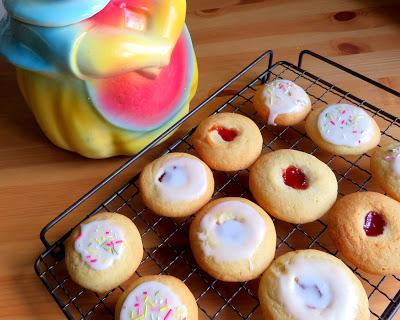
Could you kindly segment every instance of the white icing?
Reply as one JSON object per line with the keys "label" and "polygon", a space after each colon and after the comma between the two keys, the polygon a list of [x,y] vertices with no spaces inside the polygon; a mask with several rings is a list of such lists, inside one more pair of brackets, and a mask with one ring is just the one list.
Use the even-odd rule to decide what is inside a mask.
{"label": "white icing", "polygon": [[156,175],[155,183],[157,188],[162,196],[172,201],[190,201],[198,198],[206,192],[207,188],[207,174],[206,169],[200,161],[185,157],[178,158],[174,158],[166,162]]}
{"label": "white icing", "polygon": [[337,265],[327,261],[311,258],[295,257],[291,262],[286,265],[286,272],[281,275],[279,279],[279,285],[280,295],[285,306],[294,319],[299,320],[326,320],[349,319],[355,319],[357,312],[357,288],[354,286],[350,275]]}
{"label": "white icing", "polygon": [[395,175],[399,176],[400,178],[400,146],[398,146],[387,151],[387,153],[385,157],[385,160],[390,162],[391,163],[391,167]]}
{"label": "white icing", "polygon": [[394,161],[393,162],[392,166],[394,173],[398,176],[400,176],[400,155],[397,155]]}
{"label": "white icing", "polygon": [[168,286],[156,281],[150,281],[142,284],[135,288],[127,297],[123,304],[120,315],[120,320],[187,320],[188,314],[186,306],[181,302],[179,298]]}
{"label": "white icing", "polygon": [[299,86],[293,82],[288,80],[278,79],[270,83],[265,85],[263,92],[263,96],[265,100],[265,104],[268,106],[269,112],[268,124],[272,125],[276,125],[275,121],[278,116],[282,114],[286,114],[294,112],[299,112],[306,106],[310,104],[310,100],[306,92]]}
{"label": "white icing", "polygon": [[81,254],[83,260],[92,268],[96,270],[104,270],[109,268],[113,265],[114,261],[120,259],[124,251],[125,239],[122,230],[106,220],[98,220],[80,226],[81,232],[75,240],[75,251]]}
{"label": "white icing", "polygon": [[264,238],[266,229],[265,222],[257,211],[250,206],[240,201],[234,200],[230,200],[220,203],[213,207],[203,217],[200,223],[198,238],[201,242],[201,246],[203,251],[206,256],[211,256],[216,260],[229,262],[233,261],[250,260],[250,269],[252,266],[251,259]]}
{"label": "white icing", "polygon": [[372,118],[362,109],[348,104],[336,104],[326,107],[320,114],[318,120],[318,129],[323,139],[333,144],[342,146],[355,147],[367,142],[371,139],[374,131],[373,122]]}

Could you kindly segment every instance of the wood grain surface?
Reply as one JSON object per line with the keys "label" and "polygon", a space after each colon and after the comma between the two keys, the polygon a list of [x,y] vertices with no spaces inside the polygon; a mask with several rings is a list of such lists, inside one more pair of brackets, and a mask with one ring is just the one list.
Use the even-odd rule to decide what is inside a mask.
{"label": "wood grain surface", "polygon": [[[200,73],[200,86],[194,104],[200,101],[266,49],[273,49],[276,59],[296,62],[299,51],[303,49],[313,50],[400,91],[400,1],[352,0],[307,0],[189,0],[187,20],[198,57]],[[35,258],[45,249],[39,240],[39,232],[43,226],[80,196],[122,164],[127,158],[122,157],[104,160],[89,160],[54,147],[40,131],[17,88],[13,66],[0,59],[0,252],[1,256],[0,273],[0,319],[39,319],[44,320],[64,319],[62,314],[34,273],[33,265]],[[352,80],[341,73],[309,59],[305,66],[345,88],[349,88],[399,117],[400,109],[399,101]]]}

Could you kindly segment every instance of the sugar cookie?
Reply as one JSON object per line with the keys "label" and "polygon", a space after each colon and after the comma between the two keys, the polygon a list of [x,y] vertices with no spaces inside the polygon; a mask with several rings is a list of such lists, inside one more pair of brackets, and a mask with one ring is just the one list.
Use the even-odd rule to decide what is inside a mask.
{"label": "sugar cookie", "polygon": [[309,97],[305,91],[299,86],[290,80],[277,79],[269,83],[265,84],[258,89],[253,99],[253,103],[256,110],[262,119],[270,125],[275,125],[288,126],[296,124],[304,120],[309,112],[311,111],[311,102]]}
{"label": "sugar cookie", "polygon": [[328,218],[329,218],[328,229],[332,239],[345,258],[364,271],[375,274],[400,274],[400,203],[384,195],[374,192],[360,192],[347,195],[338,200],[329,213]]}
{"label": "sugar cookie", "polygon": [[186,285],[180,280],[171,276],[159,275],[157,276],[146,276],[136,279],[130,286],[121,296],[118,301],[116,306],[115,315],[115,320],[198,320],[198,308],[194,296]]}
{"label": "sugar cookie", "polygon": [[153,211],[158,215],[170,217],[182,217],[190,215],[197,211],[210,200],[214,190],[214,181],[212,172],[206,164],[196,157],[186,153],[169,153],[147,165],[143,170],[140,177],[140,185],[141,193],[144,203]]}
{"label": "sugar cookie", "polygon": [[344,263],[332,255],[319,251],[309,249],[289,252],[281,256],[274,261],[261,278],[259,289],[259,297],[262,311],[266,320],[349,320],[368,320],[370,316],[367,295],[360,281]]}
{"label": "sugar cookie", "polygon": [[251,191],[258,204],[274,217],[287,222],[296,223],[306,223],[314,221],[323,216],[332,206],[335,202],[337,197],[338,184],[335,175],[327,165],[312,155],[300,151],[285,149],[263,154],[250,169],[249,186]]}
{"label": "sugar cookie", "polygon": [[275,254],[276,234],[272,219],[258,206],[247,199],[231,197],[214,200],[204,207],[195,217],[190,228],[190,242],[194,257],[198,263],[204,270],[217,279],[230,282],[240,282],[257,278],[270,264]]}
{"label": "sugar cookie", "polygon": [[221,171],[235,171],[248,168],[258,157],[261,154],[263,139],[258,127],[252,120],[239,114],[231,113],[221,113],[212,116],[201,122],[194,135],[194,145],[196,150],[202,159],[213,169]]}
{"label": "sugar cookie", "polygon": [[380,130],[374,119],[363,109],[350,104],[336,104],[316,109],[311,112],[306,121],[306,131],[309,137],[322,149],[336,155],[358,155],[366,152],[376,147],[380,140]]}
{"label": "sugar cookie", "polygon": [[393,143],[387,144],[376,150],[376,151],[372,156],[370,160],[370,166],[374,180],[375,178],[379,184],[386,193],[393,198],[400,201],[400,143],[395,142]]}
{"label": "sugar cookie", "polygon": [[86,220],[74,230],[66,242],[65,249],[65,256],[66,266],[72,280],[83,287],[96,292],[102,293],[113,289],[128,279],[137,269],[143,256],[143,248],[141,238],[138,230],[132,221],[128,218],[122,215],[115,213],[100,213]]}

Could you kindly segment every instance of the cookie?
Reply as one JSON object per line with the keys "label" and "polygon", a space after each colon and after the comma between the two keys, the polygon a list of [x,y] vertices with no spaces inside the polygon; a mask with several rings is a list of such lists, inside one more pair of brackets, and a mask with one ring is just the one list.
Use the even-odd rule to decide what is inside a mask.
{"label": "cookie", "polygon": [[214,190],[214,181],[212,172],[206,164],[195,156],[184,153],[169,153],[147,165],[142,171],[139,184],[143,201],[148,207],[158,215],[170,217],[183,217],[188,216],[196,212],[210,200]]}
{"label": "cookie", "polygon": [[65,258],[66,266],[72,280],[84,288],[101,293],[108,291],[115,288],[130,278],[138,267],[143,256],[143,246],[139,232],[134,223],[128,218],[122,215],[115,213],[99,213],[83,222],[75,229],[67,240],[65,246]]}
{"label": "cookie", "polygon": [[390,274],[400,274],[400,203],[384,195],[374,192],[359,192],[347,195],[341,198],[331,209],[328,216],[328,230],[332,239],[343,256],[357,267],[369,273],[385,275]]}
{"label": "cookie", "polygon": [[136,279],[120,297],[116,305],[115,316],[115,320],[130,320],[134,319],[141,320],[198,320],[198,310],[195,298],[187,286],[180,280],[171,276],[160,275],[156,276],[146,276]]}
{"label": "cookie", "polygon": [[376,147],[380,140],[380,130],[374,119],[363,109],[350,104],[335,104],[313,110],[309,115],[307,119],[305,128],[308,135],[313,141],[317,145],[322,149],[336,155],[360,155]]}
{"label": "cookie", "polygon": [[220,113],[212,116],[201,122],[194,134],[194,145],[196,150],[202,159],[213,169],[221,171],[234,171],[246,169],[256,160],[261,153],[263,141],[263,139],[258,127],[252,120],[244,116],[233,113]]}
{"label": "cookie", "polygon": [[332,206],[335,202],[337,197],[338,185],[335,175],[327,165],[312,155],[300,151],[284,149],[268,153],[261,156],[251,168],[249,178],[249,186],[253,196],[259,205],[265,209],[271,215],[281,220],[292,223],[306,223],[314,221],[323,216]]}
{"label": "cookie", "polygon": [[276,259],[262,276],[259,287],[259,300],[265,319],[272,320],[337,320],[368,320],[370,316],[368,305],[368,297],[360,281],[344,263],[334,256],[317,250],[309,249],[289,252]]}
{"label": "cookie", "polygon": [[396,200],[400,201],[400,143],[394,142],[383,146],[375,151],[370,160],[370,167],[373,177],[387,194]]}
{"label": "cookie", "polygon": [[229,282],[241,282],[257,278],[268,266],[274,258],[276,242],[276,232],[272,220],[258,205],[246,199],[233,197],[214,200],[205,206],[195,217],[190,228],[190,243],[193,254],[200,267],[216,279]]}
{"label": "cookie", "polygon": [[262,119],[270,125],[290,126],[299,123],[305,119],[307,115],[311,110],[311,102],[309,97],[305,91],[299,86],[290,80],[278,79],[266,84],[258,88],[258,89],[253,99],[253,103],[256,110]]}

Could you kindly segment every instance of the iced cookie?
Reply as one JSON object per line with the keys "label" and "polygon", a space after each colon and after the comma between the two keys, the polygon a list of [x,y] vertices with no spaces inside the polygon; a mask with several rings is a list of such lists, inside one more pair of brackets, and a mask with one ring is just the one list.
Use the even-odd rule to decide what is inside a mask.
{"label": "iced cookie", "polygon": [[374,177],[382,188],[388,195],[397,200],[400,201],[400,143],[396,142],[394,143],[387,144],[377,150],[372,156],[370,161],[370,165],[373,177]]}
{"label": "iced cookie", "polygon": [[248,168],[257,159],[261,152],[262,148],[263,139],[258,127],[252,120],[244,116],[233,113],[220,113],[212,116],[201,122],[194,135],[194,145],[196,150],[202,159],[213,169],[221,171],[235,171]]}
{"label": "iced cookie", "polygon": [[73,281],[85,288],[97,292],[102,293],[115,288],[125,281],[129,279],[138,267],[143,255],[143,248],[141,238],[138,230],[132,221],[128,218],[122,215],[115,213],[100,213],[86,220],[74,230],[66,242],[65,249],[65,260],[67,269]]}
{"label": "iced cookie", "polygon": [[309,249],[286,253],[275,260],[261,278],[259,289],[259,297],[262,311],[266,320],[365,320],[370,318],[367,295],[360,281],[344,263],[332,255],[316,250]]}
{"label": "iced cookie", "polygon": [[305,91],[299,86],[290,80],[277,79],[269,83],[261,86],[257,91],[253,99],[253,103],[256,110],[262,119],[270,125],[276,125],[287,126],[296,124],[304,120],[309,112],[311,111],[311,102],[309,97]]}
{"label": "iced cookie", "polygon": [[146,276],[136,279],[130,286],[121,296],[118,301],[116,306],[115,315],[116,320],[198,320],[198,308],[194,296],[185,284],[180,280],[172,276],[160,275],[158,276]]}
{"label": "iced cookie", "polygon": [[380,140],[380,130],[374,119],[370,116],[361,108],[347,104],[335,104],[325,107],[316,109],[311,112],[306,121],[306,131],[308,135],[313,141],[317,145],[322,149],[336,155],[357,155],[362,154],[376,147]]}
{"label": "iced cookie", "polygon": [[372,192],[359,192],[343,196],[333,207],[330,211],[328,216],[329,218],[328,229],[332,239],[345,258],[364,271],[375,274],[400,274],[400,203],[388,197],[378,193]]}
{"label": "iced cookie", "polygon": [[287,222],[296,223],[306,223],[314,221],[323,216],[332,206],[336,200],[337,196],[338,186],[335,175],[327,165],[312,155],[302,152],[294,150],[283,149],[265,154],[259,158],[250,170],[249,185],[251,191],[258,204],[274,217]]}
{"label": "iced cookie", "polygon": [[158,215],[172,217],[182,217],[190,215],[197,211],[210,200],[214,190],[214,181],[212,172],[206,164],[196,157],[185,153],[169,153],[147,165],[143,170],[140,177],[140,187],[143,200],[148,207]]}
{"label": "iced cookie", "polygon": [[233,197],[214,200],[204,207],[195,217],[190,228],[190,242],[193,254],[200,267],[216,279],[229,282],[241,282],[257,278],[268,266],[274,258],[276,242],[276,235],[275,228],[271,219],[258,205],[246,199]]}

